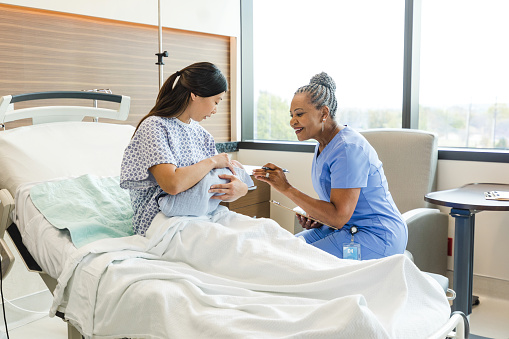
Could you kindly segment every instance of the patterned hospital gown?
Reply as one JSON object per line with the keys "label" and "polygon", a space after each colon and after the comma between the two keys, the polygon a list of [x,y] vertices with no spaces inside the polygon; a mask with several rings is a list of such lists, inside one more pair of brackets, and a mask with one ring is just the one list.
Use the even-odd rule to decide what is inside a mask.
{"label": "patterned hospital gown", "polygon": [[165,163],[173,164],[178,167],[186,167],[217,154],[213,137],[204,128],[193,120],[189,125],[176,118],[168,118],[152,116],[142,122],[131,141],[125,150],[121,167],[120,186],[125,189],[129,189],[132,204],[134,212],[133,225],[135,233],[139,234],[144,236],[153,219],[159,211],[156,197],[163,191],[148,169],[155,165]]}

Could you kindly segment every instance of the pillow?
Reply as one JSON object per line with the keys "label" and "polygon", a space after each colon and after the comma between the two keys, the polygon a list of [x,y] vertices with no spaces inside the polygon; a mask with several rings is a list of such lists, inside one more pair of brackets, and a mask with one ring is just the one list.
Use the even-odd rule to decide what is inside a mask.
{"label": "pillow", "polygon": [[134,133],[134,126],[104,123],[82,122],[60,122],[26,126],[0,132],[0,188],[7,188],[14,197],[17,186],[23,183],[38,181],[47,181],[55,178],[79,176],[86,174],[94,174],[98,176],[116,176],[120,174],[120,166],[124,150]]}
{"label": "pillow", "polygon": [[[168,217],[177,216],[201,216],[210,214],[216,210],[221,200],[210,198],[215,194],[207,192],[211,185],[228,183],[230,181],[217,177],[221,174],[232,174],[229,168],[219,168],[211,171],[195,185],[187,190],[176,195],[171,195],[165,192],[162,193],[156,198],[158,202],[161,212]],[[236,177],[248,185],[248,187],[254,186],[254,182],[244,169],[235,167]]]}

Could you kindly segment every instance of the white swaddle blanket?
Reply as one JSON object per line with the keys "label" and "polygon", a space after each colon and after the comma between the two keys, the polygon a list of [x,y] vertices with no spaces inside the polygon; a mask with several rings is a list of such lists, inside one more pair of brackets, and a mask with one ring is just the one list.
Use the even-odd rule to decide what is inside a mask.
{"label": "white swaddle blanket", "polygon": [[116,338],[120,336],[142,338],[426,338],[448,320],[451,308],[440,285],[418,270],[416,266],[403,255],[361,262],[339,259],[301,241],[269,219],[253,219],[220,207],[211,217],[166,217],[161,213],[156,216],[145,238],[137,236],[98,241],[81,248],[68,261],[66,268],[58,280],[52,312],[59,310],[65,312],[66,318],[87,337]]}

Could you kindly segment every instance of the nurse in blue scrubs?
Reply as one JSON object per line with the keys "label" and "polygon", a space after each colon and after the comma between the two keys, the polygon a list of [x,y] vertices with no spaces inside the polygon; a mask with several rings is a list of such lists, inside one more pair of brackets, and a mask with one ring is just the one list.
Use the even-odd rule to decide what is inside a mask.
{"label": "nurse in blue scrubs", "polygon": [[300,141],[312,139],[317,140],[312,166],[312,182],[319,199],[308,196],[291,185],[281,168],[271,163],[264,165],[271,170],[254,170],[255,178],[268,183],[275,189],[289,198],[304,210],[309,218],[297,215],[302,226],[306,230],[296,235],[303,237],[306,242],[337,257],[362,260],[382,258],[391,255],[404,253],[408,238],[406,225],[390,193],[382,165],[375,150],[360,133],[345,125],[339,125],[336,121],[337,100],[335,94],[336,85],[333,79],[324,72],[314,76],[308,85],[301,87],[297,90],[291,103],[290,114],[291,118],[290,123]]}

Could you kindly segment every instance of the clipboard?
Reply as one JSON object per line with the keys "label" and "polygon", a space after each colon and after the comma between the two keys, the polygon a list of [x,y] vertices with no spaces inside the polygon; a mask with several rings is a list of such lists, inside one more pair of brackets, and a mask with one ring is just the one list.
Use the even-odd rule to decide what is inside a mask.
{"label": "clipboard", "polygon": [[319,223],[327,226],[334,229],[338,230],[338,228],[331,226],[325,224],[317,219],[310,217],[303,213],[291,208],[284,205],[274,200],[272,200],[268,201],[278,206],[286,209],[292,211],[292,212],[304,217],[312,220]]}

